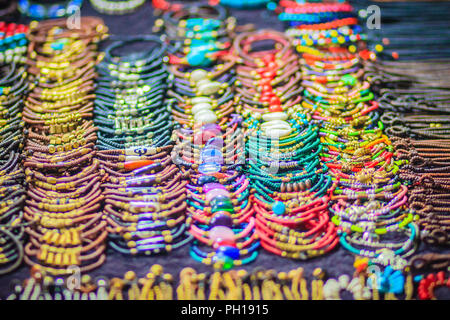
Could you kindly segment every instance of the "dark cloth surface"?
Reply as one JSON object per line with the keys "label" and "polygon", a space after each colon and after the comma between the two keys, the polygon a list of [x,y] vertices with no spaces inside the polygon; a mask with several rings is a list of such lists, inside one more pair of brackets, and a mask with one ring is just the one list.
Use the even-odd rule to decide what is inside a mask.
{"label": "dark cloth surface", "polygon": [[[193,267],[199,272],[211,272],[212,268],[195,261],[189,256],[189,245],[168,254],[149,257],[130,257],[108,249],[106,263],[99,268],[90,273],[94,277],[100,276],[113,277],[122,277],[126,271],[133,270],[140,277],[145,276],[152,264],[159,264],[164,267],[164,271],[173,274],[178,280],[178,272],[185,267]],[[296,261],[284,258],[265,252],[262,248],[256,261],[242,268],[250,271],[257,267],[279,271],[287,271],[300,267],[305,268],[305,276],[309,282],[312,278],[312,272],[317,267],[324,269],[329,276],[336,277],[342,274],[347,274],[351,275],[354,271],[353,265],[354,255],[338,246],[334,251],[322,257],[306,261]],[[151,34],[154,20],[153,11],[149,1],[134,14],[119,16],[111,16],[101,15],[92,8],[88,0],[85,0],[82,10],[82,16],[92,15],[102,17],[113,35],[126,35]],[[270,28],[282,31],[284,26],[275,16],[265,9],[248,11],[231,10],[231,14],[236,17],[239,25],[253,23],[259,28]],[[0,298],[4,299],[11,291],[11,279],[24,279],[30,276],[28,265],[23,264],[18,270],[7,275],[0,276]],[[436,248],[431,248],[422,243],[416,253],[433,252],[450,252],[450,249]],[[446,291],[438,294],[438,298],[445,299],[450,299],[450,291]],[[19,22],[25,23],[29,21],[21,16]]]}

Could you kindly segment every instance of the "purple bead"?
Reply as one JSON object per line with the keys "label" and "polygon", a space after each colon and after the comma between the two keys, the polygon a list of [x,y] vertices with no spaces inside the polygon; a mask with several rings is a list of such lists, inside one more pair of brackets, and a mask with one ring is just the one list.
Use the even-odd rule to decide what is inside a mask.
{"label": "purple bead", "polygon": [[211,201],[217,197],[222,196],[224,196],[230,198],[230,196],[229,192],[225,189],[221,189],[217,188],[218,189],[213,189],[208,191],[206,194],[206,199],[207,201]]}
{"label": "purple bead", "polygon": [[228,215],[223,213],[217,212],[212,218],[210,222],[210,224],[212,227],[219,226],[224,226],[230,228],[231,228],[233,223],[232,218]]}
{"label": "purple bead", "polygon": [[203,187],[203,189],[204,193],[208,193],[210,191],[214,189],[219,189],[226,190],[226,189],[222,184],[218,183],[206,183]]}

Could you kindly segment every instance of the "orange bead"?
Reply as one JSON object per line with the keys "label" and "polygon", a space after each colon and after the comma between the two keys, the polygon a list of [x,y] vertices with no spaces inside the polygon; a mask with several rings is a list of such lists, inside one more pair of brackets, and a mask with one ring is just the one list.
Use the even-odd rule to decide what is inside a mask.
{"label": "orange bead", "polygon": [[124,163],[124,169],[128,170],[132,170],[136,169],[149,165],[153,164],[155,162],[152,160],[137,160],[135,161],[129,161]]}

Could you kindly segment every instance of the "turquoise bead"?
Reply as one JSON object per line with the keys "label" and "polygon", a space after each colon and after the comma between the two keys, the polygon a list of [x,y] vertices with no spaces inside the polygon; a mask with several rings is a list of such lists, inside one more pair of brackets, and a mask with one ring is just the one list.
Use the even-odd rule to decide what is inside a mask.
{"label": "turquoise bead", "polygon": [[186,57],[188,63],[192,66],[206,66],[210,64],[211,62],[211,60],[206,57],[206,52],[201,50],[199,51],[195,50],[191,50],[187,56]]}
{"label": "turquoise bead", "polygon": [[277,215],[281,215],[285,213],[285,204],[283,202],[277,201],[272,205],[272,208],[273,212]]}

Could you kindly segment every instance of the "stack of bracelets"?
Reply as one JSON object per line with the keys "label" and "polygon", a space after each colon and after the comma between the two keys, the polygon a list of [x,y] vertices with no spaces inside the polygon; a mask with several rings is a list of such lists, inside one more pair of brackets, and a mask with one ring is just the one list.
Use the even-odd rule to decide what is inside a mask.
{"label": "stack of bracelets", "polygon": [[[398,54],[393,62],[391,55],[382,55],[383,60],[368,63],[366,77],[376,90],[380,107],[385,109],[381,119],[386,126],[386,133],[391,137],[397,158],[402,159],[406,162],[399,170],[399,177],[408,184],[409,205],[420,217],[418,223],[421,230],[420,236],[426,244],[446,246],[450,245],[450,158],[448,154],[450,150],[450,87],[448,83],[450,72],[448,53],[443,49],[445,42],[434,51],[430,44],[422,41],[404,50],[398,48],[404,45],[403,40],[405,36],[403,29],[395,23],[385,25],[383,29],[388,36],[385,52],[396,50]],[[438,26],[447,22],[445,15],[435,9],[441,7],[437,4],[429,8],[431,14],[426,17],[433,17],[433,21],[426,21],[426,26],[417,26],[424,30],[429,31],[437,38],[444,36],[446,30],[438,31],[429,28],[429,24]],[[400,3],[388,5],[395,10],[390,14],[395,17],[394,21],[402,21],[406,6]],[[422,55],[425,50],[427,55]]]}
{"label": "stack of bracelets", "polygon": [[25,176],[21,161],[21,150],[23,146],[23,122],[21,116],[24,98],[28,90],[28,86],[26,69],[23,63],[23,50],[14,50],[17,41],[26,47],[27,40],[23,38],[27,26],[1,23],[4,36],[2,46],[2,57],[7,57],[0,66],[0,122],[1,126],[0,135],[1,139],[0,146],[0,170],[1,174],[0,187],[0,275],[13,271],[21,264],[23,257],[23,249],[22,245],[25,235],[24,228],[23,209],[26,191],[24,186]]}
{"label": "stack of bracelets", "polygon": [[162,265],[152,265],[145,277],[139,279],[134,271],[127,271],[123,277],[108,278],[103,276],[93,278],[87,274],[81,277],[79,286],[73,288],[62,278],[54,278],[38,268],[32,268],[30,278],[23,281],[15,280],[11,283],[13,291],[6,299],[11,300],[344,300],[346,294],[356,300],[408,300],[419,299],[423,300],[436,299],[435,289],[441,287],[450,288],[450,280],[447,272],[443,271],[443,264],[439,267],[433,267],[429,274],[418,274],[413,268],[403,273],[387,268],[378,278],[386,284],[379,287],[371,285],[374,276],[367,272],[367,263],[362,266],[358,265],[352,275],[342,274],[331,276],[325,270],[318,268],[314,269],[311,275],[301,267],[283,272],[277,272],[272,269],[255,268],[253,271],[237,270],[209,273],[198,273],[190,267],[180,270],[177,283],[174,275],[164,272]]}
{"label": "stack of bracelets", "polygon": [[75,30],[67,29],[65,19],[49,20],[31,23],[28,35],[30,42],[28,50],[28,70],[31,90],[26,100],[22,117],[26,124],[24,153],[25,159],[24,163],[27,185],[27,197],[24,216],[32,225],[25,230],[31,238],[25,247],[25,262],[30,265],[38,265],[51,274],[61,275],[73,273],[68,266],[80,267],[81,272],[85,272],[101,265],[105,260],[106,223],[103,219],[101,208],[103,196],[100,189],[101,173],[96,155],[95,144],[97,139],[96,130],[92,121],[93,111],[93,93],[97,52],[97,44],[108,31],[102,20],[94,17],[83,17],[80,22],[81,29]]}
{"label": "stack of bracelets", "polygon": [[234,19],[226,18],[224,9],[220,7],[210,7],[205,5],[186,6],[176,13],[168,12],[164,15],[163,26],[169,40],[179,46],[170,59],[171,65],[170,69],[174,77],[174,88],[169,94],[177,100],[173,107],[173,115],[179,126],[174,135],[178,141],[173,154],[174,160],[189,177],[187,211],[192,221],[190,232],[195,237],[190,253],[195,260],[219,268],[228,269],[234,266],[249,263],[257,257],[259,244],[254,229],[253,208],[249,198],[248,181],[240,169],[242,161],[243,147],[243,133],[240,127],[240,117],[234,113],[234,100],[235,62],[227,53],[231,44],[230,38],[234,28]]}
{"label": "stack of bracelets", "polygon": [[41,20],[44,19],[52,19],[66,17],[77,12],[79,12],[83,2],[83,0],[57,0],[57,2],[49,0],[42,1],[36,0],[18,0],[18,8],[20,12],[24,15],[33,19]]}
{"label": "stack of bracelets", "polygon": [[304,88],[302,105],[304,112],[310,114],[320,127],[320,138],[323,148],[321,159],[328,167],[333,180],[333,186],[330,191],[332,203],[330,209],[333,215],[332,220],[339,228],[341,246],[355,254],[372,258],[374,262],[386,265],[391,258],[395,260],[394,267],[401,270],[407,262],[399,257],[405,258],[414,253],[417,245],[418,229],[413,220],[418,217],[407,206],[407,187],[400,182],[398,174],[399,168],[405,161],[395,159],[391,142],[383,132],[384,126],[377,111],[378,105],[364,76],[362,61],[375,59],[375,54],[367,49],[364,43],[365,36],[358,34],[354,37],[341,35],[336,29],[341,18],[354,18],[347,4],[336,4],[336,9],[330,4],[300,4],[296,6],[290,1],[290,8],[294,12],[314,12],[314,7],[323,6],[323,15],[321,10],[315,13],[296,13],[289,16],[289,26],[294,26],[298,29],[317,29],[321,31],[317,42],[307,40],[298,44],[297,49],[303,53],[302,64],[302,84]]}
{"label": "stack of bracelets", "polygon": [[[165,64],[167,45],[155,36],[139,36],[120,41],[115,41],[105,49],[103,61],[98,64],[99,77],[97,81],[94,122],[99,127],[97,146],[101,167],[107,175],[102,186],[105,199],[104,211],[108,221],[111,248],[123,253],[149,255],[174,250],[188,243],[192,237],[188,233],[189,228],[185,213],[186,207],[186,182],[169,155],[172,148],[171,138],[173,126],[171,111],[172,100],[166,100],[169,73]],[[114,55],[114,50],[130,46],[134,43],[144,43],[148,49],[142,54],[124,56]]]}
{"label": "stack of bracelets", "polygon": [[[281,33],[271,30],[262,31],[241,34],[234,40],[233,49],[239,64],[237,68],[237,80],[238,110],[244,117],[244,126],[246,130],[246,154],[248,158],[245,168],[253,194],[251,198],[256,212],[256,228],[262,246],[270,252],[285,257],[303,260],[321,255],[333,249],[338,242],[336,228],[329,218],[327,207],[328,203],[327,191],[331,186],[331,179],[327,174],[327,167],[320,162],[319,155],[322,151],[318,134],[318,127],[310,123],[309,119],[299,112],[302,91],[299,59],[291,44],[291,40]],[[257,43],[271,42],[271,48],[266,50],[258,50]]]}

